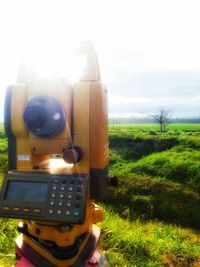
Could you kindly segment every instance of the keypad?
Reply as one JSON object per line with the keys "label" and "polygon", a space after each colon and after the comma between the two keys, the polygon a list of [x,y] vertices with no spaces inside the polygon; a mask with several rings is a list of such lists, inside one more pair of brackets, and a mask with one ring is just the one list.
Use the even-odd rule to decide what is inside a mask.
{"label": "keypad", "polygon": [[67,175],[65,176],[57,176],[57,178],[52,178],[52,182],[50,193],[51,198],[49,199],[48,210],[49,217],[52,218],[56,216],[58,220],[74,223],[83,222],[85,217],[85,211],[86,207],[87,197],[88,177],[86,176],[78,177],[74,175]]}

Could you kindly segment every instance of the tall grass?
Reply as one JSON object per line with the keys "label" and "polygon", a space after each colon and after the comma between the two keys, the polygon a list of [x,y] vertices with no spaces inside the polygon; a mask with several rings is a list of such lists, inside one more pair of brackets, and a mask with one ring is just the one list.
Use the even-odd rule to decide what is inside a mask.
{"label": "tall grass", "polygon": [[176,181],[198,189],[200,189],[200,152],[192,149],[187,149],[183,150],[183,148],[175,147],[177,148],[171,150],[159,153],[154,153],[154,154],[144,158],[133,164],[131,171],[143,174],[162,177]]}
{"label": "tall grass", "polygon": [[[112,266],[136,266],[140,267],[155,266],[194,266],[198,261],[200,253],[200,237],[197,237],[194,231],[178,227],[170,224],[166,224],[158,221],[151,221],[145,222],[138,220],[130,221],[129,218],[123,219],[120,215],[115,213],[110,207],[105,207],[106,219],[101,223],[102,233],[102,243],[107,255],[111,260]],[[173,260],[174,265],[171,264]]]}
{"label": "tall grass", "polygon": [[[142,133],[130,134],[130,132],[124,132],[120,134],[112,133],[110,140],[110,173],[119,177],[119,184],[118,188],[111,188],[108,197],[104,202],[108,210],[106,215],[109,216],[110,208],[112,209],[110,219],[114,221],[107,224],[113,226],[113,231],[124,237],[125,233],[121,231],[125,224],[129,225],[125,231],[131,238],[137,247],[137,242],[131,234],[139,231],[134,223],[140,221],[140,233],[143,232],[140,244],[141,246],[134,257],[134,249],[129,249],[133,252],[124,257],[124,251],[121,255],[121,247],[117,250],[115,246],[116,239],[112,242],[114,249],[109,248],[108,252],[114,265],[119,261],[124,262],[128,266],[199,266],[200,262],[199,241],[199,233],[188,229],[191,228],[200,230],[200,186],[199,182],[200,164],[199,165],[200,154],[199,150],[200,144],[200,136],[192,136],[185,134],[174,135],[170,134],[159,135]],[[106,237],[103,242],[107,242]]]}
{"label": "tall grass", "polygon": [[18,221],[17,220],[5,219],[0,219],[0,266],[3,267],[11,267],[16,261],[16,259],[14,249],[14,240],[18,234],[17,231],[17,225]]}

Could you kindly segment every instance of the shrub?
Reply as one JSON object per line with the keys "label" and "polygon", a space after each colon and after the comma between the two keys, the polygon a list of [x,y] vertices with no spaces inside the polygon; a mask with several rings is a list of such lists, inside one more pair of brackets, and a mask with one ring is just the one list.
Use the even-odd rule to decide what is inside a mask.
{"label": "shrub", "polygon": [[132,165],[132,172],[136,172],[153,176],[158,176],[175,180],[189,185],[194,187],[199,188],[200,184],[200,152],[190,149],[191,150],[181,151],[172,150],[168,151],[154,154],[140,160]]}
{"label": "shrub", "polygon": [[148,133],[151,135],[157,135],[157,132],[156,131],[151,129],[151,131],[150,129]]}

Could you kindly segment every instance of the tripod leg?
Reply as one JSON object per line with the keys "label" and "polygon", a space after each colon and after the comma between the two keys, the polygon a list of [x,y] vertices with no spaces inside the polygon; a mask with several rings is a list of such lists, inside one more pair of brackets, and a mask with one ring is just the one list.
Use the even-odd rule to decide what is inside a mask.
{"label": "tripod leg", "polygon": [[21,257],[15,266],[16,267],[35,267],[28,259],[23,256],[24,257]]}

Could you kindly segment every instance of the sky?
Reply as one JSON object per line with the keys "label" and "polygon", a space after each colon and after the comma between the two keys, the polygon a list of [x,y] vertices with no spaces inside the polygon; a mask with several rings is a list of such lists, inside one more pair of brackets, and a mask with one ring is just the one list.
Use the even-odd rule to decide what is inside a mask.
{"label": "sky", "polygon": [[[162,107],[172,111],[173,117],[200,117],[200,37],[199,33],[200,17],[200,1],[196,0],[126,0],[72,1],[64,0],[48,1],[42,0],[6,1],[0,0],[0,121],[3,121],[3,109],[5,89],[7,85],[15,83],[19,64],[25,57],[33,61],[35,57],[41,58],[45,55],[62,56],[69,43],[81,40],[93,40],[100,62],[102,78],[108,89],[109,95],[109,117],[125,116],[134,116],[141,117],[154,114]],[[51,62],[50,58],[46,56],[46,64],[47,70]]]}

